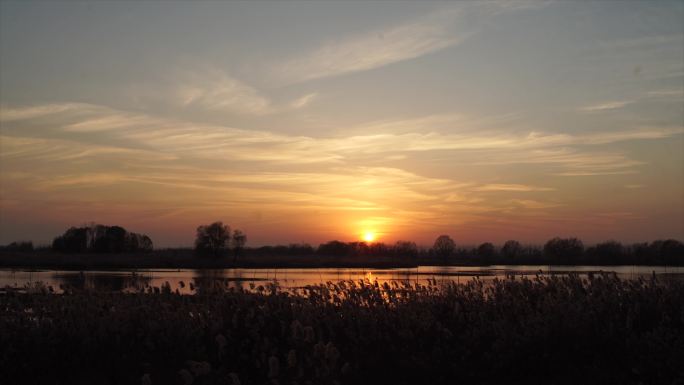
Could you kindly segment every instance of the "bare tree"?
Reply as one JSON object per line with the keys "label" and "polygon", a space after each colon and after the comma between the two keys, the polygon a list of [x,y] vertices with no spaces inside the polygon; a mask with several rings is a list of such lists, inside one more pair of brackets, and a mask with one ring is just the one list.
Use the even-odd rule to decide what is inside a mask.
{"label": "bare tree", "polygon": [[218,221],[208,225],[202,225],[197,228],[195,244],[195,250],[199,253],[212,254],[217,257],[220,256],[221,252],[226,249],[227,244],[230,239],[230,229],[228,225],[224,225],[222,222]]}

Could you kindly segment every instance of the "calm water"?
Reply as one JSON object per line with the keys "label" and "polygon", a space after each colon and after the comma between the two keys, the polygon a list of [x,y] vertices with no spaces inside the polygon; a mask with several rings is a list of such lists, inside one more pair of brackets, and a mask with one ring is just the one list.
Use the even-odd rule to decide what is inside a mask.
{"label": "calm water", "polygon": [[541,271],[544,274],[566,274],[570,272],[585,274],[592,272],[615,272],[620,278],[631,279],[650,276],[655,273],[660,279],[684,279],[684,267],[642,266],[510,266],[499,265],[478,267],[450,266],[421,266],[417,268],[379,269],[343,268],[295,269],[221,269],[217,270],[167,269],[114,270],[98,271],[20,270],[0,269],[0,288],[21,289],[41,283],[52,288],[56,292],[61,292],[63,287],[92,288],[104,290],[135,291],[149,287],[159,287],[168,282],[172,290],[188,294],[194,293],[197,287],[207,283],[219,283],[227,287],[239,287],[250,289],[273,282],[285,288],[295,288],[323,283],[330,281],[335,282],[343,280],[376,280],[380,283],[395,281],[426,284],[428,280],[434,279],[439,282],[465,282],[476,277],[485,281],[511,274],[518,276],[533,276]]}

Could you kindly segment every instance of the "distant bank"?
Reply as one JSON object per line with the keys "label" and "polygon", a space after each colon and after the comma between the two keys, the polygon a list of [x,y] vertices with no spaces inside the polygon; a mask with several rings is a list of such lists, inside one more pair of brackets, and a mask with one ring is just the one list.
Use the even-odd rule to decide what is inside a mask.
{"label": "distant bank", "polygon": [[32,241],[16,241],[0,247],[0,267],[76,269],[131,268],[331,268],[365,267],[370,268],[407,268],[421,266],[560,265],[574,266],[581,265],[607,266],[611,265],[684,266],[684,243],[675,239],[664,239],[627,245],[611,240],[586,247],[580,239],[555,237],[549,240],[543,245],[525,245],[515,240],[509,240],[499,246],[487,241],[477,246],[459,245],[447,234],[438,235],[431,247],[419,247],[414,241],[400,240],[392,244],[374,241],[373,233],[363,241],[347,242],[332,240],[314,247],[309,244],[298,244],[252,247],[247,246],[247,234],[218,221],[210,224],[197,226],[194,248],[155,249],[152,239],[146,235],[131,232],[120,226],[91,223],[78,227],[71,227],[55,238],[50,246],[34,248]]}

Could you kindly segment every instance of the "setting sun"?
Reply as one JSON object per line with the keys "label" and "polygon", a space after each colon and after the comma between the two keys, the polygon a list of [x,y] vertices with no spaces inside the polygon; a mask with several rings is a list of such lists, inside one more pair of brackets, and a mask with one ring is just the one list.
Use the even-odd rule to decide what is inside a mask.
{"label": "setting sun", "polygon": [[578,1],[530,0],[462,1],[88,1],[0,0],[0,359],[0,384],[227,383],[431,384],[614,383],[684,384],[684,366],[673,358],[684,352],[684,0]]}
{"label": "setting sun", "polygon": [[369,242],[373,242],[376,238],[376,234],[372,232],[368,231],[364,233],[362,237],[364,241]]}

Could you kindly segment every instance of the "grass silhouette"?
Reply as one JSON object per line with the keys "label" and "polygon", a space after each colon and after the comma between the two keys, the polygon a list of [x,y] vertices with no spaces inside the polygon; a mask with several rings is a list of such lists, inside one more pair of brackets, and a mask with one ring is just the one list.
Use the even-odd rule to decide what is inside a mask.
{"label": "grass silhouette", "polygon": [[660,282],[654,279],[623,281],[612,275],[590,275],[585,279],[573,275],[562,277],[538,276],[532,279],[507,277],[487,285],[476,279],[464,284],[392,285],[366,281],[345,281],[287,291],[272,285],[255,287],[253,291],[227,288],[216,281],[199,288],[197,296],[177,295],[166,286],[133,294],[109,292],[68,290],[62,295],[51,294],[42,287],[29,293],[10,292],[0,296],[0,383],[105,384],[133,383],[196,384],[356,384],[360,383],[399,384],[503,383],[675,383],[684,377],[684,369],[679,361],[684,351],[684,285],[680,282]]}

